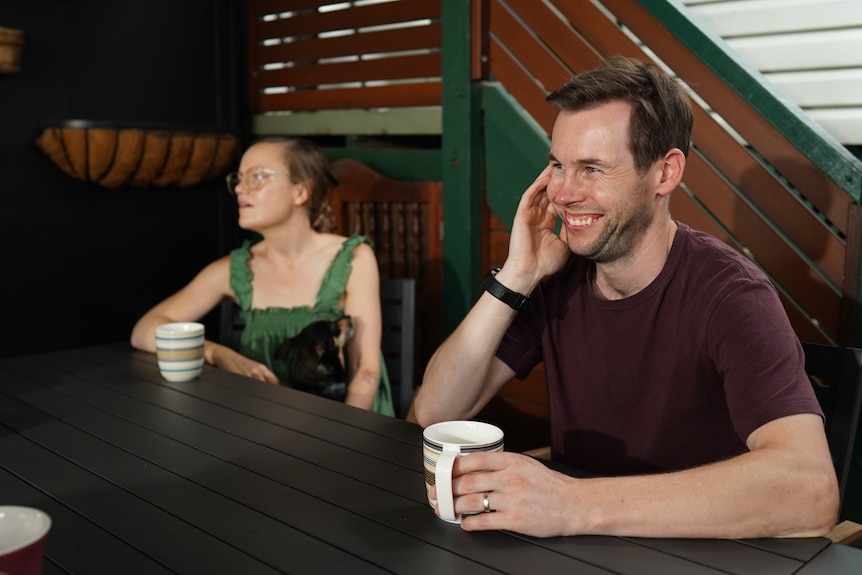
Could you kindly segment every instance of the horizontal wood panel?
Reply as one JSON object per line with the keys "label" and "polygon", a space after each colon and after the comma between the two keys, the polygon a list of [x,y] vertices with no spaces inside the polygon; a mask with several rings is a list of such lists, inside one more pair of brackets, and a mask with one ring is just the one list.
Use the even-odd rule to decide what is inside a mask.
{"label": "horizontal wood panel", "polygon": [[263,45],[257,49],[258,55],[257,67],[259,68],[269,62],[292,62],[315,61],[322,59],[349,56],[360,54],[377,54],[416,50],[438,50],[441,42],[441,27],[438,23],[417,28],[380,31],[329,38],[304,40],[267,46]]}
{"label": "horizontal wood panel", "polygon": [[[251,130],[254,135],[279,134],[306,135],[335,134],[364,136],[391,135],[413,135],[422,134],[440,136],[442,111],[440,106],[377,109],[372,111],[362,110],[332,110],[295,113],[257,114],[253,116]],[[400,168],[399,175],[427,179],[439,178],[439,150],[416,151],[399,151],[393,160]],[[375,150],[364,149],[359,151],[353,151],[348,155],[376,156]],[[344,148],[338,148],[338,156],[344,155]],[[331,148],[327,153],[331,155],[336,152]]]}
{"label": "horizontal wood panel", "polygon": [[804,33],[734,39],[728,40],[728,44],[749,64],[762,72],[782,70],[813,70],[823,68],[862,67],[862,28],[855,30],[842,30],[818,33]]}
{"label": "horizontal wood panel", "polygon": [[379,80],[392,80],[425,77],[439,78],[442,74],[440,53],[434,53],[336,63],[287,67],[282,69],[264,70],[260,72],[260,86],[293,86],[306,87],[321,84],[333,84],[351,82],[363,82]]}
{"label": "horizontal wood panel", "polygon": [[856,106],[854,109],[846,110],[847,114],[854,113],[859,114],[862,109],[862,68],[857,69],[837,69],[816,70],[801,72],[781,72],[765,74],[766,79],[784,93],[788,98],[801,107],[833,107]]}
{"label": "horizontal wood panel", "polygon": [[849,108],[836,109],[822,108],[820,109],[811,109],[807,110],[808,115],[819,124],[839,141],[849,145],[862,145],[862,108]]}
{"label": "horizontal wood panel", "polygon": [[259,31],[261,38],[301,37],[336,31],[388,25],[434,19],[438,20],[441,15],[441,0],[430,1],[420,0],[400,0],[395,2],[350,7],[335,11],[299,13],[292,17],[260,22]]}
{"label": "horizontal wood panel", "polygon": [[249,3],[249,11],[253,14],[262,16],[276,14],[287,11],[298,11],[302,10],[315,9],[323,3],[319,0],[247,0]]}
{"label": "horizontal wood panel", "polygon": [[707,4],[696,3],[689,0],[683,0],[683,4],[689,5],[691,12],[710,29],[725,38],[782,33],[809,30],[825,30],[843,28],[850,26],[862,26],[862,3],[856,0],[739,0],[712,2]]}
{"label": "horizontal wood panel", "polygon": [[310,90],[280,94],[261,94],[257,96],[257,112],[286,110],[297,111],[305,111],[329,109],[353,109],[410,106],[426,106],[441,105],[441,82],[425,82],[427,83],[403,84],[379,87],[350,89]]}

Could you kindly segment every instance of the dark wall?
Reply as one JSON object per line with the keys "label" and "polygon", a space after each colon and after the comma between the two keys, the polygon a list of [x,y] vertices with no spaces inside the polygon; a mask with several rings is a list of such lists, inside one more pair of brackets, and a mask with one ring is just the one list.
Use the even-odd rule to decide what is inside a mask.
{"label": "dark wall", "polygon": [[[242,3],[229,0],[3,0],[0,10],[0,26],[23,30],[25,36],[20,73],[0,74],[0,297],[3,306],[0,357],[128,339],[133,323],[145,310],[189,281],[200,268],[232,248],[236,214],[221,177],[191,188],[108,189],[65,176],[34,143],[45,126],[57,121],[80,119],[122,123],[143,122],[167,126],[218,128],[239,132],[243,99],[241,39],[245,22]],[[207,319],[208,329],[215,329],[213,313]]]}

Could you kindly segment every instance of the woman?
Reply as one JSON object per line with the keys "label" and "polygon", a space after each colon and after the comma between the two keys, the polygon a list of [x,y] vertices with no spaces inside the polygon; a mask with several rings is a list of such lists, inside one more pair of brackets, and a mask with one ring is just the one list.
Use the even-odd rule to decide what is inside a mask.
{"label": "woman", "polygon": [[354,333],[347,346],[347,395],[344,403],[394,416],[387,373],[380,350],[381,322],[378,267],[375,256],[365,237],[356,235],[349,238],[331,233],[332,219],[327,197],[333,183],[326,158],[314,144],[302,139],[266,138],[252,145],[242,157],[239,171],[227,176],[228,190],[237,196],[240,228],[260,234],[260,242],[246,241],[242,247],[206,266],[189,284],[147,312],[135,325],[131,338],[132,347],[155,352],[154,329],[160,324],[177,321],[193,321],[202,317],[227,297],[239,304],[245,324],[239,352],[210,340],[205,342],[204,358],[210,364],[269,383],[290,385],[285,362],[273,358],[276,348],[315,320],[333,320],[348,314],[354,321]]}

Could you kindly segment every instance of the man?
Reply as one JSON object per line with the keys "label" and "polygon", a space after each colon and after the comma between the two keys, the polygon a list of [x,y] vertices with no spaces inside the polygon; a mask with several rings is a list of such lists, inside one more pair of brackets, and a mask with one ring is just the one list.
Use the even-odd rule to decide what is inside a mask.
{"label": "man", "polygon": [[[414,405],[416,419],[423,427],[438,421],[474,417],[512,376],[526,377],[533,366],[544,361],[550,404],[553,459],[599,475],[581,480],[555,472],[530,457],[514,453],[478,453],[458,459],[453,470],[456,513],[492,512],[463,517],[464,530],[505,529],[531,535],[606,534],[659,537],[716,537],[811,536],[828,532],[837,517],[838,491],[819,408],[804,370],[802,350],[771,283],[755,265],[721,242],[670,218],[669,197],[683,177],[693,117],[684,89],[653,65],[615,57],[596,70],[581,74],[547,97],[560,109],[553,129],[549,164],[523,195],[514,218],[507,261],[500,271],[484,282],[485,291],[461,324],[431,358]],[[563,221],[559,235],[553,231],[558,217]]]}

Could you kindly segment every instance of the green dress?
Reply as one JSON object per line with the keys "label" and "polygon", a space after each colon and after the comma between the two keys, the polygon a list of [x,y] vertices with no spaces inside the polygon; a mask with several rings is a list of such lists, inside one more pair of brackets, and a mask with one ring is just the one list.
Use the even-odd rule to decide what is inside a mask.
{"label": "green dress", "polygon": [[[274,352],[283,341],[296,335],[312,322],[319,320],[336,320],[344,314],[338,305],[347,283],[356,246],[362,243],[370,243],[366,236],[354,235],[347,239],[334,258],[322,281],[314,307],[302,306],[291,308],[271,307],[263,309],[251,309],[253,289],[251,283],[254,276],[248,266],[253,242],[247,239],[240,248],[231,251],[230,274],[230,284],[239,305],[245,325],[240,340],[240,354],[266,365],[275,373],[283,385],[289,385],[285,361],[273,359]],[[389,379],[384,360],[381,352],[380,365],[380,380],[372,411],[386,415],[394,416]]]}

